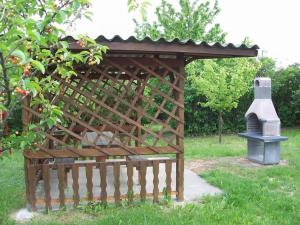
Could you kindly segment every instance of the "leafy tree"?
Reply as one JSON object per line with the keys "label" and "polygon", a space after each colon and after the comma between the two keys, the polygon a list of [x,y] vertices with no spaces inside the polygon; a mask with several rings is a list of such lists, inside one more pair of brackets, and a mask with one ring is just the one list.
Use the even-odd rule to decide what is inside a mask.
{"label": "leafy tree", "polygon": [[191,2],[188,0],[179,0],[180,11],[176,11],[173,5],[164,0],[162,0],[161,5],[156,8],[156,19],[153,23],[148,22],[145,14],[144,19],[141,23],[135,20],[136,26],[135,32],[138,38],[143,38],[148,36],[154,39],[162,37],[168,39],[178,38],[182,40],[189,39],[213,42],[219,42],[223,43],[225,40],[226,33],[223,32],[219,24],[214,22],[215,17],[219,13],[220,9],[217,0],[212,7],[210,2],[206,1],[199,4],[198,1]]}
{"label": "leafy tree", "polygon": [[260,68],[257,73],[257,76],[262,77],[273,77],[275,73],[276,69],[276,63],[274,59],[269,57],[263,57],[259,59],[259,60],[261,64]]}
{"label": "leafy tree", "polygon": [[3,137],[7,121],[19,105],[23,98],[32,98],[31,105],[40,107],[42,118],[39,124],[35,125],[29,125],[28,129],[22,133],[17,132],[8,136],[2,140],[3,150],[14,148],[17,149],[22,149],[36,142],[43,140],[43,130],[51,127],[56,123],[62,122],[60,119],[62,112],[58,106],[52,105],[47,96],[50,93],[57,93],[59,89],[59,83],[52,78],[53,74],[57,74],[67,79],[77,74],[73,67],[74,63],[85,63],[92,64],[99,63],[107,47],[97,45],[94,40],[84,36],[79,36],[78,45],[88,48],[89,50],[77,53],[71,52],[68,48],[68,43],[61,38],[66,35],[65,30],[83,16],[89,18],[91,14],[88,10],[90,4],[89,0],[67,0],[63,1],[41,0],[5,0],[0,3],[0,102],[0,109],[2,117],[0,123],[1,127],[0,132]]}
{"label": "leafy tree", "polygon": [[234,59],[218,60],[205,60],[203,65],[199,71],[199,67],[196,63],[190,65],[189,70],[190,75],[189,78],[192,82],[192,84],[196,89],[200,95],[204,95],[206,97],[206,101],[201,103],[202,106],[207,107],[218,113],[218,125],[219,143],[221,143],[221,138],[223,122],[222,116],[224,112],[229,112],[238,106],[239,100],[251,87],[251,82],[257,70],[257,63],[253,60],[243,58],[238,60]]}
{"label": "leafy tree", "polygon": [[300,126],[300,91],[299,93],[300,87],[300,64],[294,64],[290,65],[286,68],[278,69],[272,77],[271,75],[272,81],[272,95],[273,101],[280,118],[283,125],[287,127],[296,126]]}
{"label": "leafy tree", "polygon": [[[191,105],[186,105],[185,112],[190,114],[194,112],[195,102],[218,112],[219,137],[220,143],[223,123],[222,114],[236,108],[240,97],[244,95],[250,86],[250,81],[254,77],[256,65],[255,60],[249,59],[224,59],[220,60],[197,60],[186,67],[186,71],[188,79],[185,85],[185,91],[186,101]],[[145,20],[140,23],[136,21],[136,35],[141,38],[148,36],[154,39],[161,37],[168,39],[180,38],[181,40],[190,39],[197,41],[217,42],[224,43],[226,35],[221,28],[219,24],[214,22],[216,17],[220,11],[217,0],[212,6],[211,1],[205,1],[201,3],[197,1],[190,2],[189,0],[179,0],[179,11],[176,11],[173,5],[164,0],[162,0],[161,5],[156,8],[156,20],[153,22],[148,22]],[[193,126],[193,125],[186,123],[186,126]]]}

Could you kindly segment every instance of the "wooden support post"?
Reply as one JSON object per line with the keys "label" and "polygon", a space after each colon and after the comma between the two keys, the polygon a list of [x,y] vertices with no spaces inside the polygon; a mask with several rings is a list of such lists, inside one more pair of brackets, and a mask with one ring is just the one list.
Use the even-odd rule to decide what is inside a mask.
{"label": "wooden support post", "polygon": [[51,201],[51,196],[50,178],[50,174],[49,165],[45,164],[43,164],[42,168],[44,184],[45,200],[46,211],[47,210],[52,210]]}
{"label": "wooden support post", "polygon": [[141,161],[140,164],[140,171],[139,169],[140,177],[140,183],[141,187],[140,194],[141,201],[145,201],[146,199],[146,180],[147,166],[147,162],[145,161]]}
{"label": "wooden support post", "polygon": [[[177,136],[176,137],[176,145],[178,145],[181,151],[181,153],[177,153],[176,156],[177,161],[176,164],[176,183],[177,201],[183,201],[184,199],[184,146],[183,139]],[[184,87],[184,58],[182,54],[180,54],[179,56],[178,54],[179,66],[179,73],[182,78],[178,80],[178,85],[179,89],[183,91],[181,92],[176,91],[176,95],[178,103],[184,105],[184,91],[183,93]],[[182,122],[184,121],[184,108],[179,108],[178,106],[176,113],[176,114]],[[184,123],[180,123],[178,125],[178,131],[183,137],[184,135]]]}
{"label": "wooden support post", "polygon": [[165,164],[166,181],[166,191],[169,196],[171,196],[171,190],[172,192],[171,186],[172,178],[171,180],[172,166],[172,162],[169,160],[167,160]]}
{"label": "wooden support post", "polygon": [[24,166],[25,180],[26,196],[26,201],[29,206],[31,204],[30,189],[29,174],[28,176],[29,170],[30,160],[25,157],[24,160]]}
{"label": "wooden support post", "polygon": [[155,160],[157,161],[153,161],[153,202],[158,202],[159,200],[159,161]]}
{"label": "wooden support post", "polygon": [[134,195],[133,190],[133,165],[132,161],[128,161],[127,164],[127,174],[128,182],[127,180],[128,190],[127,194],[128,202],[131,203],[132,203],[133,199],[133,193]]}
{"label": "wooden support post", "polygon": [[118,162],[114,163],[113,167],[114,183],[114,189],[115,187],[114,194],[115,203],[118,207],[120,204],[121,199],[120,195],[121,197],[120,188],[120,164],[121,163]]}
{"label": "wooden support post", "polygon": [[99,169],[100,167],[100,181],[101,193],[100,195],[101,203],[106,204],[107,202],[107,190],[106,192],[107,183],[106,178],[107,180],[107,170],[106,165],[105,163],[101,163]]}
{"label": "wooden support post", "polygon": [[35,165],[31,164],[28,167],[28,176],[30,195],[30,202],[32,211],[36,211],[36,170]]}
{"label": "wooden support post", "polygon": [[86,169],[85,167],[86,171],[86,175],[87,183],[86,182],[87,190],[87,197],[89,202],[92,202],[93,200],[93,166],[91,164],[87,164]]}
{"label": "wooden support post", "polygon": [[58,170],[57,168],[58,174],[58,178],[59,184],[58,182],[59,196],[60,208],[64,208],[65,206],[65,192],[64,194],[65,183],[64,185],[65,180],[64,175],[65,177],[65,169],[64,165],[58,165]]}
{"label": "wooden support post", "polygon": [[79,170],[78,165],[74,164],[72,166],[72,172],[73,186],[72,184],[73,188],[73,197],[74,205],[75,207],[79,205],[79,198],[80,200],[79,191],[79,184],[78,180],[79,176]]}

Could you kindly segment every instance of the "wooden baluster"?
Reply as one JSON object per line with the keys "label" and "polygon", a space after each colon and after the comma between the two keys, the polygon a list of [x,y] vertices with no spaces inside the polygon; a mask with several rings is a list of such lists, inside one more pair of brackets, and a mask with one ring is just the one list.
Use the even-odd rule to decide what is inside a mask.
{"label": "wooden baluster", "polygon": [[24,176],[25,180],[26,194],[27,205],[28,203],[29,205],[31,201],[30,196],[30,187],[29,183],[30,185],[29,178],[29,169],[28,169],[30,164],[30,160],[28,158],[24,158],[24,166],[25,178]]}
{"label": "wooden baluster", "polygon": [[172,182],[171,178],[172,166],[172,162],[170,160],[166,160],[165,166],[166,178],[166,190],[169,196],[171,195],[171,190],[172,192],[171,186],[171,182]]}
{"label": "wooden baluster", "polygon": [[147,166],[147,162],[145,161],[141,161],[140,164],[140,184],[141,186],[140,197],[143,202],[146,198],[146,176]]}
{"label": "wooden baluster", "polygon": [[158,202],[159,200],[159,176],[158,178],[159,172],[159,161],[155,160],[153,162],[153,202]]}
{"label": "wooden baluster", "polygon": [[59,190],[59,196],[60,208],[61,208],[65,207],[65,195],[64,191],[65,185],[65,169],[64,165],[58,165],[58,178],[59,182],[58,186]]}
{"label": "wooden baluster", "polygon": [[36,211],[36,170],[35,165],[30,164],[28,167],[29,183],[30,196],[30,200],[32,211]]}
{"label": "wooden baluster", "polygon": [[121,196],[120,191],[120,164],[121,163],[117,162],[113,165],[114,181],[115,190],[114,192],[115,204],[118,205],[120,204],[120,194]]}
{"label": "wooden baluster", "polygon": [[87,189],[88,200],[89,202],[93,201],[93,180],[92,182],[93,176],[93,166],[90,164],[89,163],[86,167],[86,173],[87,185],[86,183]]}
{"label": "wooden baluster", "polygon": [[50,185],[50,174],[49,165],[47,164],[43,164],[42,168],[43,174],[44,185],[45,199],[45,205],[47,210],[52,210],[51,202]]}
{"label": "wooden baluster", "polygon": [[79,198],[80,200],[79,191],[79,185],[78,181],[79,173],[79,169],[77,164],[73,164],[72,167],[72,174],[73,186],[72,184],[73,188],[73,195],[74,207],[78,206],[79,204]]}
{"label": "wooden baluster", "polygon": [[101,181],[100,185],[101,189],[101,201],[102,203],[106,203],[107,201],[107,195],[106,188],[107,184],[106,180],[107,172],[106,163],[100,163],[100,175]]}
{"label": "wooden baluster", "polygon": [[128,182],[127,180],[128,187],[127,198],[128,196],[128,201],[130,204],[133,200],[133,194],[134,196],[133,189],[133,165],[131,161],[127,161],[127,172]]}

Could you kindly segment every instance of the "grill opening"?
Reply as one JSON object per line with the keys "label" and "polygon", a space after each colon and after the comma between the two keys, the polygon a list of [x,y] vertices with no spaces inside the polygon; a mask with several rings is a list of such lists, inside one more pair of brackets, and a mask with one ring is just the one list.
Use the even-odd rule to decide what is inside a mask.
{"label": "grill opening", "polygon": [[262,123],[260,123],[256,114],[253,113],[249,115],[247,119],[247,133],[252,134],[258,135],[262,135],[263,131],[262,133]]}

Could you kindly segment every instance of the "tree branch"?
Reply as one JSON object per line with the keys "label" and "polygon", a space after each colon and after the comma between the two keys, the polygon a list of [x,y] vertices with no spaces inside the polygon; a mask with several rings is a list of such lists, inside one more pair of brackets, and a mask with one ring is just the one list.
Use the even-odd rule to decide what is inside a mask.
{"label": "tree branch", "polygon": [[11,91],[9,87],[9,80],[7,74],[5,63],[5,60],[2,52],[0,52],[0,62],[2,69],[3,74],[4,86],[7,96],[7,100],[5,104],[4,103],[5,107],[8,107],[10,105],[11,101]]}

